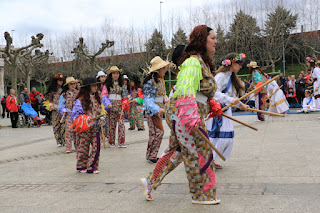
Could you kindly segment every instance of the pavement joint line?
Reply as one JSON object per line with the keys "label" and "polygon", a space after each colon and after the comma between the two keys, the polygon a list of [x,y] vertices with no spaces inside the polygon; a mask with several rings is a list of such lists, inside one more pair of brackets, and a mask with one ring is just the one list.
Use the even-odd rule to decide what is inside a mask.
{"label": "pavement joint line", "polygon": [[18,144],[13,145],[0,148],[0,151],[2,151],[18,147],[29,145],[36,143],[38,143],[46,141],[52,139],[54,139],[54,137],[45,137],[47,138],[43,138],[39,139],[24,143]]}

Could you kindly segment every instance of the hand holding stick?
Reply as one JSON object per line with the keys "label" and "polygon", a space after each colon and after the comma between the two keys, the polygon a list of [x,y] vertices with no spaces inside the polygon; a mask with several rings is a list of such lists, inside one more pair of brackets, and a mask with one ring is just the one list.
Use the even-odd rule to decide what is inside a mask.
{"label": "hand holding stick", "polygon": [[283,85],[282,85],[278,88],[277,89],[277,90],[268,96],[266,100],[269,100],[277,91],[283,87]]}
{"label": "hand holding stick", "polygon": [[65,117],[65,114],[67,113],[63,113],[63,115],[60,121],[60,123],[63,123],[63,121]]}

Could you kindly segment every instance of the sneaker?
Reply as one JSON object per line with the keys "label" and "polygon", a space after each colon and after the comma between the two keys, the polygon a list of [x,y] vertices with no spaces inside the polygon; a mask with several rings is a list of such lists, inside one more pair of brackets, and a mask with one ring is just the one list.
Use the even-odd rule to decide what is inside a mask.
{"label": "sneaker", "polygon": [[146,200],[150,201],[154,200],[153,199],[151,195],[151,190],[152,190],[150,185],[148,183],[146,178],[141,178],[140,181],[141,185],[143,189],[144,197],[145,195]]}
{"label": "sneaker", "polygon": [[134,130],[134,128],[128,128],[128,130]]}
{"label": "sneaker", "polygon": [[71,153],[71,150],[67,149],[66,152],[67,153]]}
{"label": "sneaker", "polygon": [[87,169],[85,169],[83,170],[78,171],[81,173],[87,173]]}
{"label": "sneaker", "polygon": [[118,145],[118,148],[126,148],[128,147],[124,144],[120,145]]}
{"label": "sneaker", "polygon": [[146,129],[138,128],[138,131],[144,131]]}
{"label": "sneaker", "polygon": [[116,146],[112,144],[111,146],[110,144],[110,148],[114,148]]}
{"label": "sneaker", "polygon": [[192,200],[192,204],[196,204],[207,205],[213,205],[218,204],[222,201],[219,199],[213,199],[215,200],[205,201],[200,201]]}
{"label": "sneaker", "polygon": [[62,147],[62,145],[61,144],[57,144],[57,147]]}
{"label": "sneaker", "polygon": [[93,174],[98,174],[99,172],[99,170],[95,170],[94,169]]}
{"label": "sneaker", "polygon": [[218,169],[223,169],[223,166],[219,165],[220,164],[215,164],[215,168]]}
{"label": "sneaker", "polygon": [[156,164],[159,158],[155,159],[149,159],[148,161],[153,164]]}

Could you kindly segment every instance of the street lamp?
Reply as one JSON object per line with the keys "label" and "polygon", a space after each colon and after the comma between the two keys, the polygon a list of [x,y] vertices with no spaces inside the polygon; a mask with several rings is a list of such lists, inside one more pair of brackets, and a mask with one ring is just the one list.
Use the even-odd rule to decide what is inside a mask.
{"label": "street lamp", "polygon": [[162,3],[164,2],[160,1],[160,31],[162,35]]}

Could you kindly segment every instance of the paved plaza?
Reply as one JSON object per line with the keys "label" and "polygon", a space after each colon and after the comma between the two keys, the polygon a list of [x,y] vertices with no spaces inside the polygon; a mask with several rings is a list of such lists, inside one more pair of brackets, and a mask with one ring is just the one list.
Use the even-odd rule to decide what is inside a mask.
{"label": "paved plaza", "polygon": [[[267,122],[253,122],[257,118],[253,115],[236,116],[236,118],[255,126],[260,130],[256,132],[235,122],[235,143],[231,158],[225,162],[220,162],[225,168],[216,172],[217,190],[217,197],[221,199],[221,204],[212,206],[191,205],[191,196],[188,191],[188,184],[183,164],[166,177],[162,185],[153,193],[154,201],[145,201],[139,182],[139,178],[147,176],[154,166],[145,160],[145,154],[147,146],[148,131],[126,131],[126,137],[127,149],[109,148],[101,150],[100,164],[99,169],[101,174],[83,174],[76,172],[75,167],[76,161],[75,157],[76,153],[66,154],[64,148],[57,147],[54,140],[51,126],[43,126],[39,128],[29,128],[13,129],[7,126],[0,129],[0,213],[15,212],[147,212],[220,212],[224,213],[239,212],[251,213],[270,212],[287,212],[291,213],[320,212],[320,135],[318,114],[291,114],[283,118],[267,116]],[[159,154],[168,144],[169,130],[164,121],[165,135]],[[0,125],[5,126],[9,125],[9,119],[0,119]]]}

